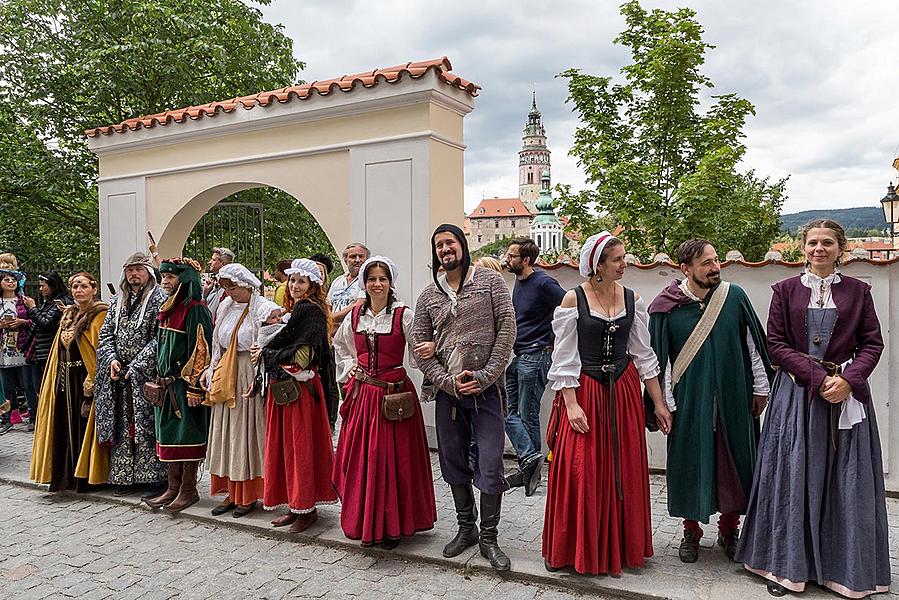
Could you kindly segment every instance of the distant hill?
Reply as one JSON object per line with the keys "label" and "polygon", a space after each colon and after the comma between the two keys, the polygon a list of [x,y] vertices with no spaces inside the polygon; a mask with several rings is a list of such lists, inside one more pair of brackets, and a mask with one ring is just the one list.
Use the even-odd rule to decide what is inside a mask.
{"label": "distant hill", "polygon": [[828,218],[836,220],[847,230],[852,229],[877,229],[881,230],[886,227],[882,209],[878,207],[861,207],[838,209],[816,210],[810,210],[781,215],[781,230],[790,233],[795,233],[797,229],[809,221],[816,218]]}

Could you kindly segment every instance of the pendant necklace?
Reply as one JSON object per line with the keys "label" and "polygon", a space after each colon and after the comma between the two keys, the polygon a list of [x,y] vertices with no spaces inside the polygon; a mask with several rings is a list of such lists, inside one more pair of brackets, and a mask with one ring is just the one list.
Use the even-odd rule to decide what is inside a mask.
{"label": "pendant necklace", "polygon": [[[826,292],[830,291],[825,286],[825,281],[822,279],[819,285],[819,296],[817,303],[819,310],[821,310],[822,314],[818,330],[822,330],[826,314],[823,310],[826,303]],[[812,342],[815,346],[819,346],[822,342],[820,334],[817,334],[813,337]]]}

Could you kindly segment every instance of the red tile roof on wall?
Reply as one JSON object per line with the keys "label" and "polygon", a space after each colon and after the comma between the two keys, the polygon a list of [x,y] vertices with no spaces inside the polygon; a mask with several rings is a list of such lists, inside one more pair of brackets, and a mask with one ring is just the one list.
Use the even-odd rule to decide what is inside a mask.
{"label": "red tile roof on wall", "polygon": [[[528,217],[532,216],[530,212],[525,205],[521,202],[520,198],[491,198],[489,199],[483,199],[479,204],[468,216],[469,219],[480,218],[521,217]],[[483,207],[484,213],[480,212]]]}
{"label": "red tile roof on wall", "polygon": [[358,86],[370,88],[382,83],[398,84],[407,76],[412,79],[418,79],[426,75],[430,70],[434,70],[439,80],[474,97],[478,95],[479,86],[452,73],[452,65],[446,56],[437,59],[414,62],[341,77],[304,84],[196,106],[171,110],[151,115],[129,119],[115,125],[92,128],[84,132],[89,137],[95,137],[101,134],[107,135],[145,128],[200,119],[204,116],[212,117],[221,112],[232,113],[239,105],[248,110],[256,106],[267,107],[274,102],[285,103],[295,99],[306,100],[314,95],[327,96],[337,91],[350,93]]}

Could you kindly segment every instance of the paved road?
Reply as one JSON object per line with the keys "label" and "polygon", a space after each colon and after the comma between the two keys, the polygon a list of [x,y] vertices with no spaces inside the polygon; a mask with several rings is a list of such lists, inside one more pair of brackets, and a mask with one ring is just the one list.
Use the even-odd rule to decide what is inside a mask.
{"label": "paved road", "polygon": [[74,496],[60,496],[8,484],[0,484],[0,502],[5,518],[0,521],[0,597],[22,599],[60,598],[140,600],[258,598],[262,599],[299,598],[421,599],[432,598],[496,598],[504,600],[568,600],[579,596],[556,589],[504,580],[484,574],[472,576],[460,571],[303,543],[264,538],[254,533],[156,514],[129,506],[82,500]]}
{"label": "paved road", "polygon": [[[129,567],[112,578],[150,576],[150,580],[137,580],[136,588],[145,591],[158,582],[172,593],[147,598],[170,598],[182,585],[187,598],[215,596],[214,590],[239,591],[218,598],[262,597],[261,586],[270,585],[283,592],[317,596],[336,589],[344,596],[352,595],[343,586],[358,589],[358,595],[438,597],[461,590],[470,599],[494,596],[498,600],[553,597],[552,590],[576,590],[608,596],[624,595],[685,600],[717,600],[727,598],[762,600],[769,597],[761,580],[725,558],[722,550],[714,545],[715,525],[706,526],[699,563],[685,566],[676,556],[682,524],[667,515],[665,477],[650,476],[654,555],[643,570],[627,570],[619,577],[583,577],[566,572],[546,573],[540,551],[546,486],[529,498],[518,489],[504,495],[499,543],[512,559],[514,583],[497,578],[476,549],[455,559],[442,559],[441,548],[456,533],[450,488],[442,481],[435,455],[431,454],[439,519],[434,529],[404,541],[386,561],[359,552],[357,543],[345,539],[339,527],[339,506],[322,507],[318,524],[289,541],[272,533],[268,515],[259,510],[237,522],[228,516],[211,518],[208,511],[220,500],[207,497],[208,478],[200,482],[202,500],[176,520],[146,511],[135,496],[114,500],[106,493],[57,500],[35,489],[3,488],[7,493],[19,492],[12,504],[0,493],[0,510],[9,517],[0,524],[0,599],[43,577],[44,569],[54,569],[57,577],[67,570],[75,579],[71,585],[98,580],[116,566]],[[0,438],[0,481],[29,486],[27,478],[32,436],[19,428]],[[899,499],[888,499],[893,578],[890,600],[899,600]],[[71,562],[76,551],[103,561],[98,577],[89,577],[88,568],[52,562],[57,553]],[[832,593],[810,585],[802,597],[806,600],[834,598]],[[295,557],[317,560],[330,567],[311,568]],[[306,579],[298,580],[292,568],[301,563]],[[78,522],[100,515],[89,527],[80,528]],[[101,553],[108,543],[114,546],[112,558]],[[360,575],[354,568],[358,562],[369,564]],[[35,577],[25,576],[33,566],[42,569]],[[245,578],[249,582],[246,588],[231,587]],[[56,549],[42,550],[45,538]],[[142,569],[145,554],[152,566]],[[58,534],[59,530],[72,532],[73,538]],[[549,589],[523,583],[536,581]],[[7,545],[22,544],[7,552]],[[190,573],[187,584],[178,582]],[[152,556],[161,556],[161,567]],[[375,573],[378,581],[365,579]],[[176,521],[181,526],[166,529]],[[132,596],[116,593],[113,598]]]}

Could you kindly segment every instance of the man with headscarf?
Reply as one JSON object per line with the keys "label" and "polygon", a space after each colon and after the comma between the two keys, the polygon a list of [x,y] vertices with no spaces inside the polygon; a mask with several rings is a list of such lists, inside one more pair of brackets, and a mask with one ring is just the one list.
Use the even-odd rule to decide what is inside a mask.
{"label": "man with headscarf", "polygon": [[677,260],[684,278],[672,281],[651,303],[649,308],[652,345],[661,367],[660,382],[673,419],[667,442],[667,490],[669,515],[683,518],[684,533],[679,549],[680,561],[696,563],[702,531],[698,522],[708,523],[710,515],[719,512],[717,543],[733,561],[738,535],[740,515],[745,513],[755,467],[760,415],[766,404],[772,370],[767,356],[764,330],[745,292],[739,286],[721,281],[720,266],[715,248],[705,239],[691,239],[679,245]]}
{"label": "man with headscarf", "polygon": [[[516,335],[515,315],[509,290],[499,272],[472,266],[465,236],[459,227],[448,223],[438,227],[431,239],[433,282],[422,291],[417,302],[413,330],[415,343],[433,340],[436,344],[435,354],[427,359],[415,356],[419,367],[436,388],[436,421],[440,464],[443,478],[451,486],[459,528],[457,535],[442,551],[445,557],[457,556],[476,543],[494,569],[504,571],[510,568],[510,560],[497,544],[497,530],[500,519],[502,493],[509,488],[504,477],[503,452],[505,435],[504,422],[504,373],[510,359]],[[481,526],[479,533],[472,481],[481,493]],[[469,450],[473,434],[478,450],[474,468],[469,465]]]}
{"label": "man with headscarf", "polygon": [[100,330],[95,385],[96,428],[99,443],[110,447],[110,464],[109,483],[117,486],[116,495],[130,494],[149,487],[148,496],[156,496],[162,492],[167,469],[156,455],[156,439],[153,407],[144,396],[144,383],[156,376],[157,316],[167,294],[156,284],[153,262],[149,255],[137,251],[125,260],[118,293],[110,300],[108,313]]}
{"label": "man with headscarf", "polygon": [[202,299],[201,266],[191,258],[169,258],[161,262],[162,288],[170,295],[159,310],[158,321],[156,365],[157,372],[155,417],[156,421],[157,455],[159,460],[167,464],[168,483],[165,491],[159,496],[143,499],[152,508],[164,507],[174,513],[183,510],[200,500],[196,485],[199,462],[205,458],[208,435],[208,407],[201,405],[206,395],[199,381],[209,364],[212,331],[211,314]]}

